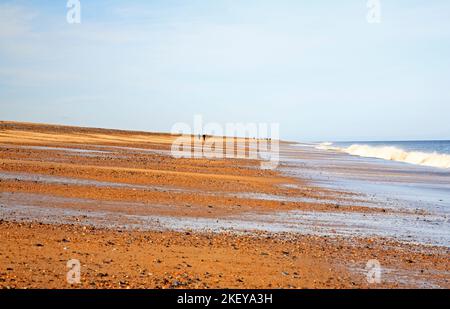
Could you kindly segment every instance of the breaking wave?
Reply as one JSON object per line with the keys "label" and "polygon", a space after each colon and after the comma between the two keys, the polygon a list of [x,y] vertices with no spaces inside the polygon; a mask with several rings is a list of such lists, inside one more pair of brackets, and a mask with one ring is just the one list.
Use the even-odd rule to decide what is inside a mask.
{"label": "breaking wave", "polygon": [[430,153],[415,151],[411,151],[409,152],[399,148],[391,146],[373,146],[358,144],[354,144],[348,147],[343,148],[334,146],[332,143],[323,143],[315,147],[318,149],[338,151],[357,156],[375,158],[402,162],[419,165],[441,168],[450,168],[450,155],[435,153],[437,152]]}

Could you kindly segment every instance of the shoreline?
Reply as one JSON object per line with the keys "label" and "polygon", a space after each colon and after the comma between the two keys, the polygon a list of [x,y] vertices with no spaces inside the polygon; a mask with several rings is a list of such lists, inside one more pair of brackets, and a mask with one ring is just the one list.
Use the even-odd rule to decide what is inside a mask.
{"label": "shoreline", "polygon": [[[123,288],[132,287],[161,288],[190,288],[213,287],[267,288],[438,287],[449,288],[450,268],[447,262],[450,255],[448,246],[428,246],[410,243],[401,243],[395,239],[354,233],[352,237],[344,236],[342,227],[329,225],[341,217],[343,221],[353,218],[377,216],[404,217],[413,216],[428,219],[427,215],[408,208],[400,209],[378,205],[357,192],[318,185],[305,174],[289,175],[283,172],[292,162],[284,161],[278,170],[260,170],[258,160],[238,159],[176,159],[169,156],[170,146],[175,137],[168,134],[133,132],[46,125],[0,122],[0,225],[1,247],[7,250],[0,255],[0,286],[18,288],[28,287],[73,288],[65,282],[64,271],[66,259],[78,257],[86,271],[80,287]],[[365,277],[365,263],[371,258],[377,258],[387,272],[381,284],[369,285]],[[295,149],[295,160],[317,160],[316,155]],[[105,250],[116,248],[110,253],[118,263],[106,263]],[[311,224],[301,233],[298,220],[308,220]],[[241,218],[247,218],[241,230],[233,225]],[[150,218],[172,218],[166,222],[156,222]],[[154,275],[142,277],[136,268]],[[288,151],[289,143],[284,143],[281,151]],[[293,212],[308,215],[303,217],[292,216]],[[270,227],[278,227],[278,233],[271,232]],[[66,242],[75,248],[68,252]],[[262,226],[260,230],[250,228],[258,224]],[[327,224],[324,214],[331,214]],[[170,260],[167,264],[153,260]],[[349,221],[348,232],[354,230]],[[147,228],[139,232],[139,224]],[[174,232],[176,224],[183,228]],[[201,260],[204,255],[209,258],[207,262]],[[218,230],[210,229],[217,224]]]}

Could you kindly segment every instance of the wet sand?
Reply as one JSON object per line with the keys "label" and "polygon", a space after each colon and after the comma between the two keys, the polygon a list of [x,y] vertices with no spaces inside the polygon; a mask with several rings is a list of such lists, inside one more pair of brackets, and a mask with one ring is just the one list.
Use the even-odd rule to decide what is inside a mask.
{"label": "wet sand", "polygon": [[[398,209],[374,203],[359,193],[322,186],[301,175],[293,176],[283,172],[290,164],[282,162],[277,170],[261,170],[259,160],[239,159],[172,158],[169,148],[177,136],[165,134],[0,122],[0,227],[1,242],[0,267],[0,286],[18,288],[30,287],[69,288],[75,287],[132,288],[207,288],[222,287],[262,288],[431,287],[450,287],[449,248],[444,246],[409,243],[389,237],[378,237],[355,233],[333,233],[334,226],[325,232],[313,218],[315,214],[325,214],[333,220],[355,216],[426,216],[413,209]],[[365,266],[369,259],[379,259],[383,272],[381,284],[367,284]],[[82,283],[71,286],[66,281],[66,262],[70,259],[80,259]],[[303,219],[313,223],[307,228],[298,226],[297,222]],[[282,151],[293,151],[287,143],[281,143]],[[309,160],[307,153],[299,153],[301,160]]]}

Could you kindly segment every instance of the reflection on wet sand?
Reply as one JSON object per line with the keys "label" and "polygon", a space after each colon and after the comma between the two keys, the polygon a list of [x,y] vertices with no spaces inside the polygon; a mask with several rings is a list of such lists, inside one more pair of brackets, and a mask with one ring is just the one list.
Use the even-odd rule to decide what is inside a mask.
{"label": "reflection on wet sand", "polygon": [[1,208],[3,219],[8,220],[30,221],[37,220],[41,222],[62,224],[71,223],[77,218],[82,217],[81,223],[88,225],[111,228],[150,230],[172,230],[181,231],[194,230],[202,232],[217,232],[229,230],[250,233],[254,231],[262,231],[274,233],[297,233],[310,235],[331,236],[362,237],[390,237],[405,242],[417,243],[450,247],[450,238],[447,231],[450,227],[450,223],[448,219],[438,216],[422,215],[374,214],[298,211],[291,211],[271,213],[245,213],[214,218],[204,218],[185,216],[161,215],[168,206],[163,205],[110,201],[102,201],[86,199],[65,198],[35,194],[12,193],[3,193],[1,197]]}

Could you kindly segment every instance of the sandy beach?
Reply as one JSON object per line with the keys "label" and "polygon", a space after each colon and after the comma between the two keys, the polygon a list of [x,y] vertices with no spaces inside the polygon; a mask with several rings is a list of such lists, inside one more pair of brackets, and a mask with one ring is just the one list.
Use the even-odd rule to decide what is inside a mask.
{"label": "sandy beach", "polygon": [[[305,147],[300,149],[288,142],[280,142],[283,159],[276,170],[261,170],[259,160],[237,159],[175,158],[171,156],[171,146],[177,135],[9,122],[0,122],[0,286],[4,288],[384,288],[389,287],[450,288],[450,273],[448,235],[412,233],[412,241],[401,237],[391,237],[389,228],[369,234],[363,227],[353,228],[351,222],[369,222],[400,220],[428,223],[430,213],[426,208],[412,207],[410,202],[398,208],[372,199],[360,192],[325,185],[313,180],[312,172],[324,175],[307,164],[316,166],[325,153]],[[79,284],[70,284],[66,281],[67,263],[72,258],[81,262],[81,280]],[[368,283],[366,263],[374,258],[382,265],[382,280],[378,283]],[[359,164],[351,161],[343,170],[348,173],[364,166],[364,177],[376,177],[369,163]],[[340,166],[322,168],[338,172]],[[399,172],[391,177],[406,179]],[[402,235],[397,229],[391,234]]]}

